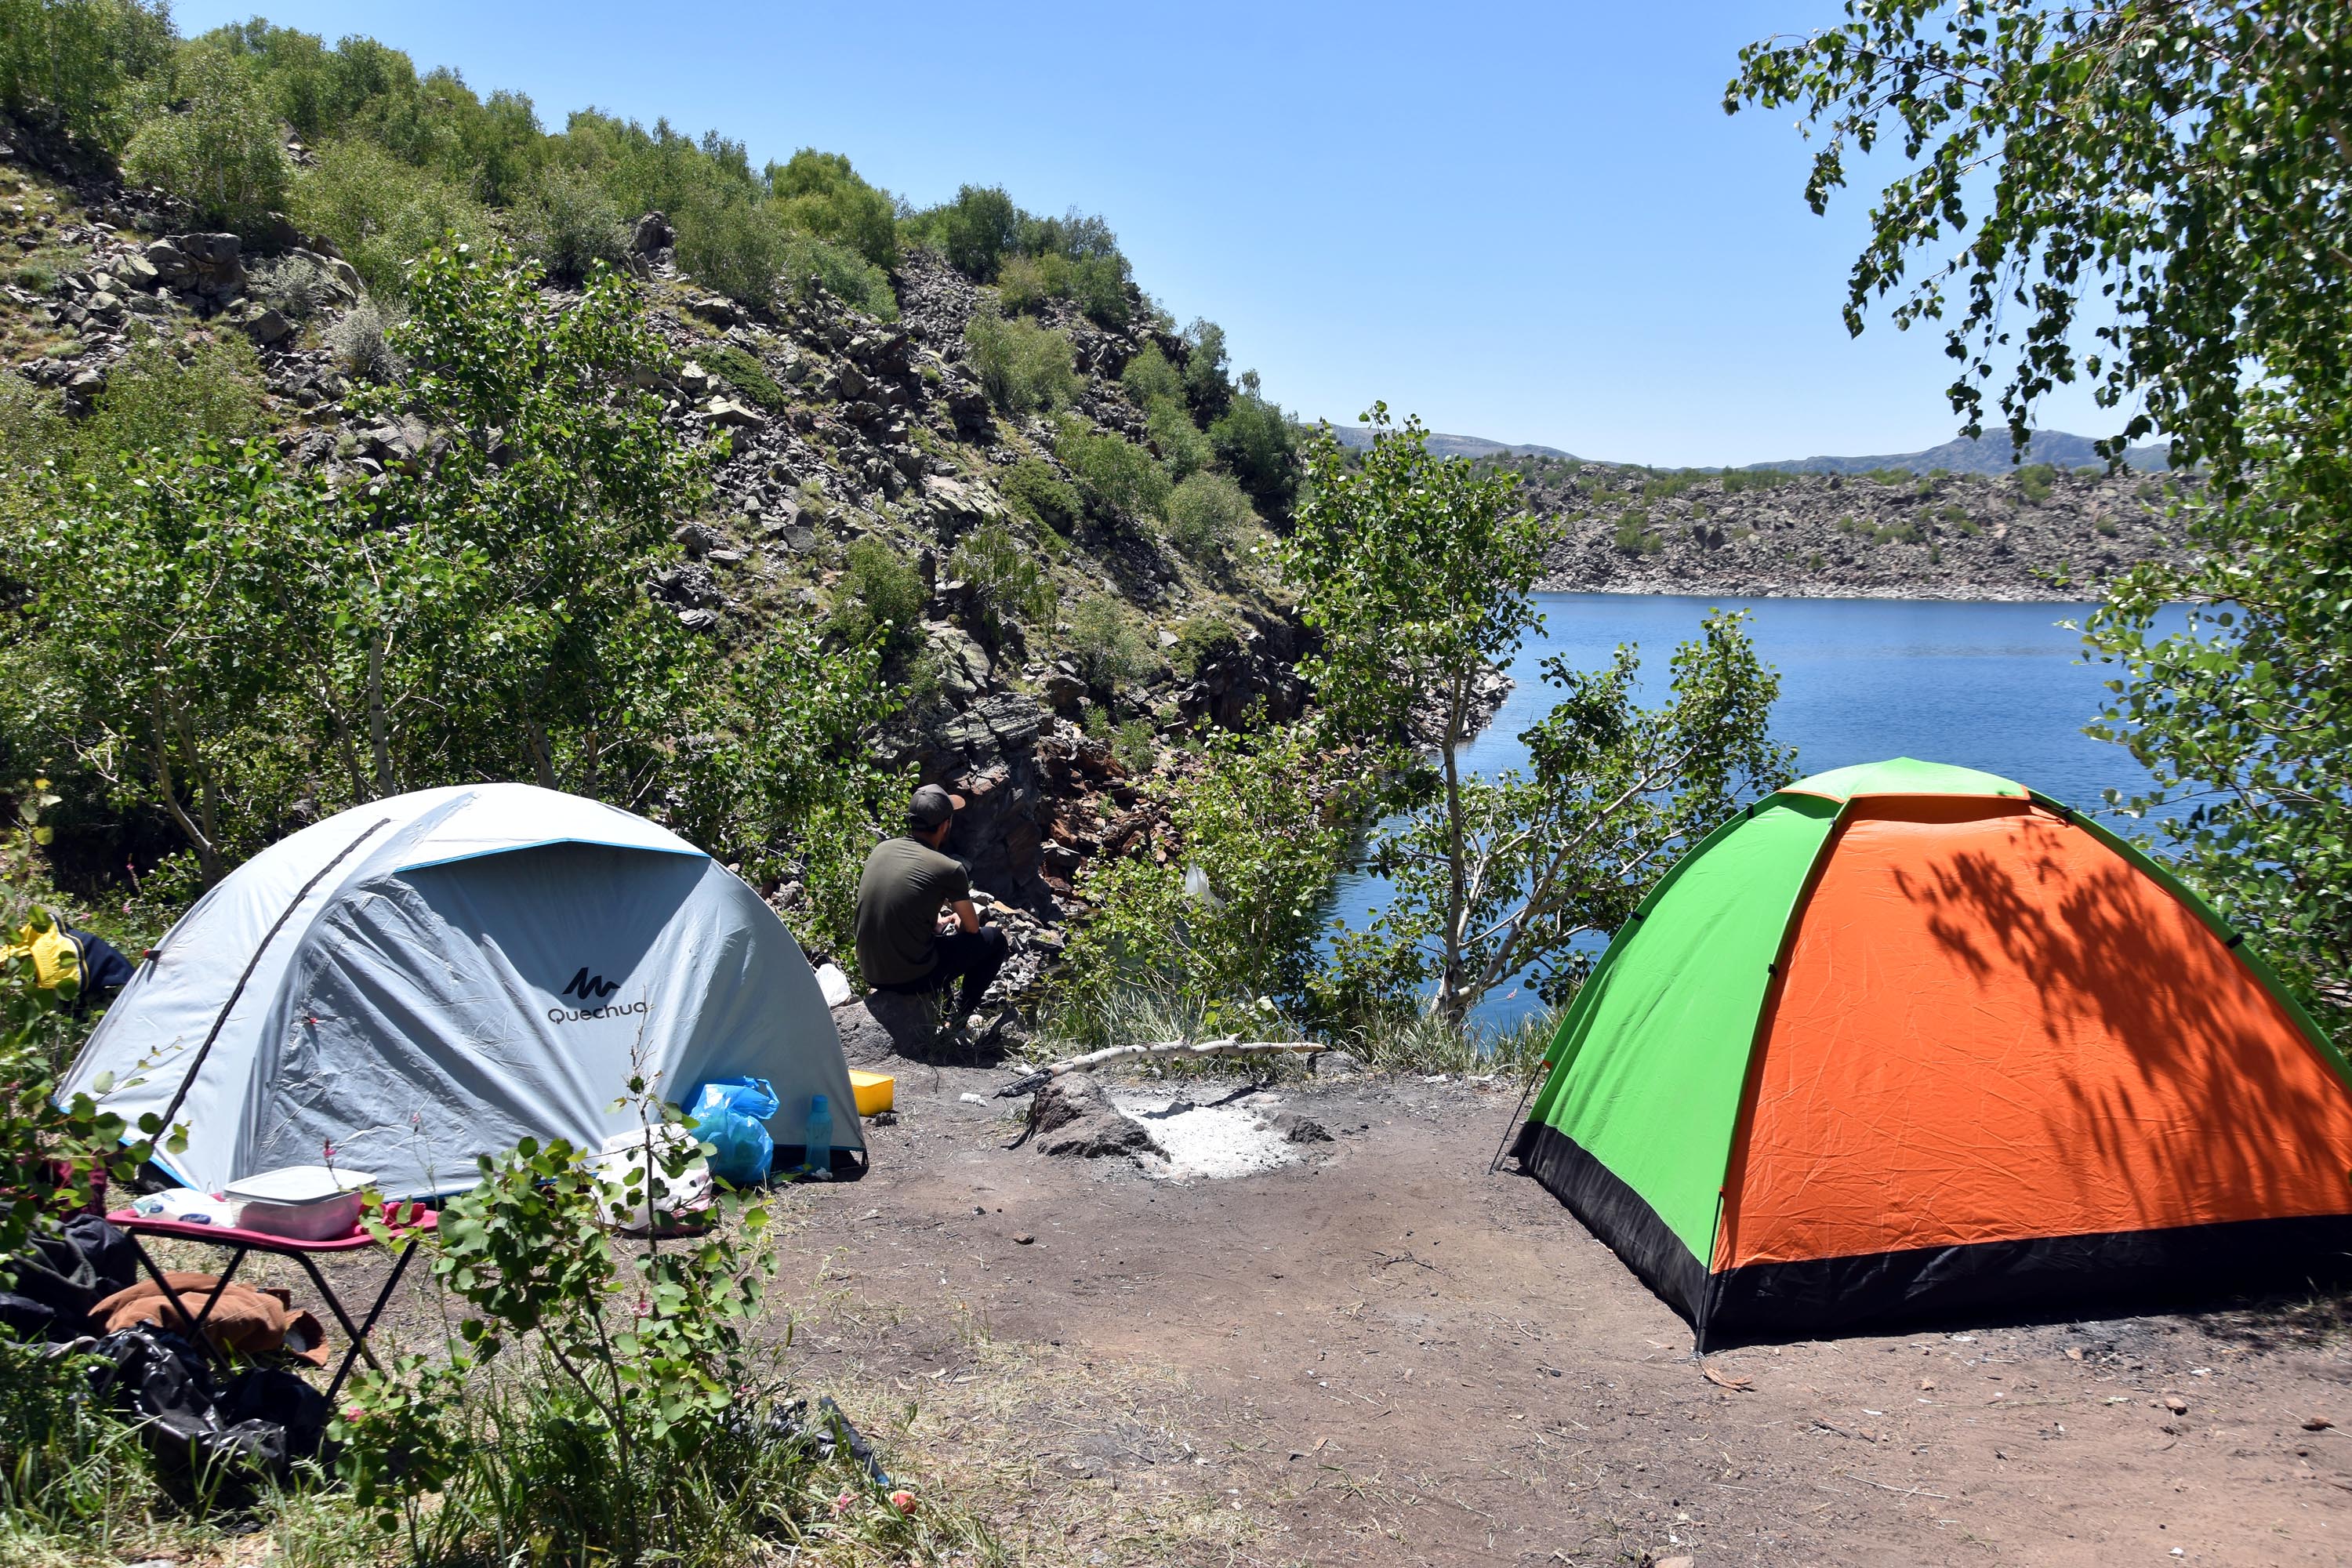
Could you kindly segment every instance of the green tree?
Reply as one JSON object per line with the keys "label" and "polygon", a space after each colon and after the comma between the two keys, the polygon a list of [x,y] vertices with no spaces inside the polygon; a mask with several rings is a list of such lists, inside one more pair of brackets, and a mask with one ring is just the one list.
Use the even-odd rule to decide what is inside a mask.
{"label": "green tree", "polygon": [[677,675],[699,664],[694,639],[646,590],[646,578],[675,552],[667,538],[676,513],[692,513],[707,489],[704,456],[662,425],[658,401],[632,385],[632,372],[667,358],[634,283],[608,273],[592,281],[579,305],[568,309],[541,294],[538,271],[495,246],[485,253],[434,252],[412,272],[409,318],[389,336],[415,371],[406,384],[357,394],[362,412],[428,419],[438,439],[432,458],[387,478],[384,511],[418,520],[404,537],[409,560],[362,622],[401,658],[408,744],[378,763],[382,788],[412,778],[530,775],[541,784],[630,804],[650,799],[665,754],[664,738],[686,700]]}
{"label": "green tree", "polygon": [[110,452],[63,482],[49,526],[21,530],[16,545],[37,589],[26,610],[35,643],[20,668],[34,687],[45,731],[111,788],[120,805],[154,805],[169,817],[194,855],[206,886],[270,834],[283,747],[275,700],[285,691],[288,614],[318,610],[284,591],[308,574],[329,492],[314,479],[284,469],[268,446],[226,448],[206,441],[187,451]]}
{"label": "green tree", "polygon": [[967,184],[960,188],[956,200],[924,216],[921,224],[934,235],[950,265],[979,282],[993,281],[1004,257],[1020,249],[1022,215],[1002,186],[981,187]]}
{"label": "green tree", "polygon": [[1277,405],[1262,395],[1256,372],[1244,373],[1241,392],[1229,400],[1225,411],[1209,429],[1210,443],[1215,454],[1270,517],[1286,515],[1300,485],[1298,428]]}
{"label": "green tree", "polygon": [[109,151],[119,149],[134,127],[139,86],[168,64],[173,47],[168,5],[162,0],[0,0],[0,110],[26,121],[46,121]]}
{"label": "green tree", "polygon": [[786,221],[797,228],[854,251],[873,266],[887,268],[896,265],[898,255],[896,206],[889,195],[859,177],[845,156],[803,148],[786,164],[771,164],[766,172],[771,191],[781,205]]}
{"label": "green tree", "polygon": [[[2344,874],[2352,833],[2352,717],[2341,694],[2352,656],[2352,355],[2340,282],[2352,259],[2346,124],[2352,123],[2352,15],[2322,0],[1983,6],[1853,0],[1840,26],[1749,47],[1725,104],[1796,110],[1822,137],[1806,193],[1818,211],[1845,182],[1846,152],[1897,143],[1906,167],[1884,185],[1848,286],[1847,324],[1858,331],[1871,300],[1901,291],[1895,321],[1946,321],[1948,351],[1964,366],[1949,397],[1974,430],[1993,378],[2020,443],[2036,399],[2054,385],[2086,379],[2105,406],[2137,406],[2108,446],[2161,431],[2178,465],[2204,464],[2205,493],[2181,508],[2192,563],[2141,565],[2121,579],[2087,630],[2096,654],[2117,667],[2116,699],[2101,727],[2151,768],[2154,790],[2121,805],[2154,818],[2203,891],[2252,931],[2304,998],[2345,1017],[2352,998],[2352,905]],[[2215,604],[2179,630],[2160,629],[2159,608],[2180,600]],[[1914,279],[1921,254],[1951,254]]]}
{"label": "green tree", "polygon": [[267,210],[284,205],[291,174],[275,112],[246,61],[227,48],[201,43],[185,47],[174,71],[174,89],[184,107],[148,121],[124,151],[124,166],[135,178],[157,184],[193,205],[206,219],[236,227],[249,224]]}
{"label": "green tree", "polygon": [[1433,458],[1417,417],[1393,428],[1383,403],[1364,416],[1375,432],[1370,450],[1356,462],[1325,429],[1308,448],[1309,493],[1280,558],[1306,623],[1323,637],[1320,651],[1301,661],[1300,671],[1315,687],[1327,734],[1402,750],[1419,724],[1440,757],[1444,836],[1449,858],[1443,928],[1448,935],[1440,1004],[1459,1012],[1470,978],[1463,939],[1478,891],[1471,886],[1471,819],[1456,753],[1477,719],[1476,684],[1488,668],[1506,661],[1538,619],[1528,595],[1542,565],[1543,531],[1535,518],[1515,510],[1516,475],[1480,473],[1468,460]]}
{"label": "green tree", "polygon": [[1636,650],[1622,646],[1609,668],[1581,673],[1557,658],[1545,661],[1544,679],[1561,693],[1548,715],[1520,734],[1530,765],[1449,785],[1448,795],[1386,824],[1376,833],[1367,865],[1388,880],[1391,900],[1369,930],[1339,936],[1328,991],[1343,1008],[1396,1007],[1412,999],[1457,1022],[1490,991],[1525,971],[1546,1002],[1564,1006],[1584,977],[1598,939],[1618,928],[1672,862],[1747,800],[1792,778],[1794,751],[1773,745],[1768,730],[1779,678],[1759,661],[1736,615],[1715,613],[1675,656],[1671,697],[1654,710],[1635,706]]}

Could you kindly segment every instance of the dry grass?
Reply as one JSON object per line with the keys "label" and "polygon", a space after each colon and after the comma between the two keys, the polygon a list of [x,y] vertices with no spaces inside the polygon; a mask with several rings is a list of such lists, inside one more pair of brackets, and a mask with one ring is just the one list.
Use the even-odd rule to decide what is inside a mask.
{"label": "dry grass", "polygon": [[939,1313],[866,1301],[839,1281],[838,1264],[830,1258],[819,1267],[809,1303],[795,1326],[803,1342],[841,1358],[849,1375],[835,1376],[844,1404],[895,1464],[920,1476],[1015,1562],[1098,1568],[1245,1559],[1265,1531],[1263,1518],[1215,1485],[1231,1441],[1232,1413],[1213,1409],[1174,1369],[1137,1357],[1102,1358],[1053,1345],[1001,1338],[969,1303],[950,1300]]}

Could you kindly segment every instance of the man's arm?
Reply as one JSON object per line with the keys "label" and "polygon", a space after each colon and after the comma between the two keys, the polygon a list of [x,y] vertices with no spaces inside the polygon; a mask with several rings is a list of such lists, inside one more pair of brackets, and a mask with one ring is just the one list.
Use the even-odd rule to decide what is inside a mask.
{"label": "man's arm", "polygon": [[977,932],[980,928],[980,921],[973,902],[968,899],[954,900],[951,907],[960,931],[968,933]]}

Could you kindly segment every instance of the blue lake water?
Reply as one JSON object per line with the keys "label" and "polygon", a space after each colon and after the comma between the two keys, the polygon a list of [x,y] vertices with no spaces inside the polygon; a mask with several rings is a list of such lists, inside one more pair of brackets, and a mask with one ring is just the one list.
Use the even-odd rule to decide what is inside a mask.
{"label": "blue lake water", "polygon": [[[2107,787],[2131,793],[2146,784],[2145,773],[2125,749],[2082,733],[2100,710],[2110,669],[2086,662],[2079,634],[2060,624],[2085,619],[2093,606],[2066,603],[1979,604],[1925,601],[1719,598],[1549,594],[1537,596],[1545,626],[1527,640],[1510,671],[1517,684],[1491,726],[1458,753],[1470,772],[1486,773],[1525,765],[1518,734],[1548,710],[1557,693],[1539,678],[1542,660],[1560,653],[1577,668],[1601,668],[1621,642],[1640,646],[1644,695],[1654,701],[1670,680],[1669,658],[1712,606],[1746,609],[1759,653],[1781,673],[1781,696],[1773,714],[1776,738],[1797,748],[1800,774],[1902,755],[1985,769],[2086,811],[2097,810]],[[1381,879],[1360,874],[1343,880],[1335,896],[1334,911],[1358,926],[1382,907],[1386,889]],[[1482,1023],[1505,1026],[1542,1005],[1533,993],[1504,985],[1475,1014]]]}

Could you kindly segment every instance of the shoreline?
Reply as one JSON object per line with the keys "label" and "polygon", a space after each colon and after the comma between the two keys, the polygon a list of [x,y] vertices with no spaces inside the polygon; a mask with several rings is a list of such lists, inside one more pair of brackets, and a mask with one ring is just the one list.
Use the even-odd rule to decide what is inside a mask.
{"label": "shoreline", "polygon": [[1885,601],[1936,603],[2095,605],[2102,601],[2095,595],[2060,597],[2056,585],[2048,584],[1996,587],[1981,584],[1966,584],[1940,592],[1927,584],[1860,585],[1846,584],[1822,585],[1821,589],[1796,588],[1784,583],[1739,584],[1717,580],[1637,586],[1597,585],[1548,578],[1538,581],[1532,591],[1540,594],[1570,594],[1627,597],[1661,597]]}

